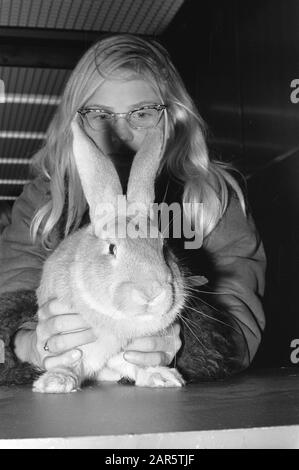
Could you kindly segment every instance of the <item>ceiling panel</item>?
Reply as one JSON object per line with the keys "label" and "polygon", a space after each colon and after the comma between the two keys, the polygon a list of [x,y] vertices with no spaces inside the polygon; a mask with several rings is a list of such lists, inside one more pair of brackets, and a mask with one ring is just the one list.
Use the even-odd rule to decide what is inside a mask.
{"label": "ceiling panel", "polygon": [[5,171],[5,166],[11,162],[11,164],[18,165],[25,161],[25,164],[28,164],[30,158],[40,145],[40,141],[36,139],[4,139],[0,138],[0,179]]}
{"label": "ceiling panel", "polygon": [[182,5],[185,0],[51,0],[0,0],[0,26],[59,29],[68,30],[115,32],[122,32],[155,35],[161,34],[169,24]]}
{"label": "ceiling panel", "polygon": [[59,95],[70,73],[70,70],[24,67],[8,67],[0,65],[0,76],[5,85],[5,95],[12,94],[21,94],[54,95]]}
{"label": "ceiling panel", "polygon": [[6,131],[24,132],[33,133],[45,133],[48,126],[49,122],[52,117],[56,107],[51,105],[49,106],[45,105],[25,104],[20,105],[19,103],[5,103],[1,105],[0,122],[0,135],[4,135]]}
{"label": "ceiling panel", "polygon": [[40,147],[48,125],[54,113],[64,85],[70,73],[70,70],[64,70],[18,67],[10,67],[0,66],[0,76],[5,84],[5,102],[1,103],[0,124],[0,199],[11,199],[20,193],[23,183],[29,176],[29,167],[30,159]]}
{"label": "ceiling panel", "polygon": [[[17,198],[21,192],[23,187],[24,183],[26,180],[19,179],[15,180],[4,180],[0,177],[0,201],[5,200],[13,200]],[[5,184],[2,183],[4,182]]]}

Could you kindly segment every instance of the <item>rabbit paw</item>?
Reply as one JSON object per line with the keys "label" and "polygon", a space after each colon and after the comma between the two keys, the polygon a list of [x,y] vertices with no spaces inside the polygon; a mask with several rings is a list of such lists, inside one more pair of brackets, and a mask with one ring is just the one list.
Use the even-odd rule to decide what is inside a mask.
{"label": "rabbit paw", "polygon": [[69,393],[77,390],[78,384],[77,380],[74,376],[62,371],[48,371],[38,378],[33,384],[33,391],[41,393]]}
{"label": "rabbit paw", "polygon": [[161,367],[151,367],[144,369],[138,369],[137,376],[135,381],[135,385],[145,387],[180,387],[186,384],[185,383],[181,375],[175,368]]}

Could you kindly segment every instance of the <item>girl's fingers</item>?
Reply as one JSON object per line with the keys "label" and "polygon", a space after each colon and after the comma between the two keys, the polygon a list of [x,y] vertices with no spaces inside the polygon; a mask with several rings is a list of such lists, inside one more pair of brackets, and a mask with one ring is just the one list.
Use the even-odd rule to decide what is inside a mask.
{"label": "girl's fingers", "polygon": [[89,329],[89,325],[84,321],[81,315],[77,314],[67,313],[68,314],[63,314],[50,317],[45,323],[45,327],[48,331],[48,335],[51,336],[57,334],[62,334],[82,329]]}
{"label": "girl's fingers", "polygon": [[124,352],[124,359],[127,361],[132,363],[136,365],[145,366],[167,366],[172,362],[172,358],[166,353],[162,352],[149,352],[129,351]]}
{"label": "girl's fingers", "polygon": [[164,336],[152,336],[137,338],[132,341],[126,348],[127,351],[153,352],[162,352],[176,354],[182,345],[179,334],[180,329],[176,327],[173,331],[169,330],[168,335]]}
{"label": "girl's fingers", "polygon": [[164,338],[153,336],[149,336],[151,337],[143,337],[134,339],[126,348],[127,351],[138,351],[142,352],[161,351],[164,346],[165,340]]}
{"label": "girl's fingers", "polygon": [[95,341],[96,337],[89,325],[84,320],[79,314],[72,311],[69,305],[56,299],[51,299],[41,306],[38,313],[39,319],[36,329],[35,349],[40,358],[40,362],[44,368],[48,369],[60,366],[72,366],[79,360],[82,355],[82,351],[76,348]]}
{"label": "girl's fingers", "polygon": [[124,353],[124,359],[136,365],[147,366],[168,366],[173,360],[177,352],[178,352],[182,345],[179,333],[180,333],[180,327],[177,323],[170,326],[167,330],[166,335],[162,336],[148,336],[134,339],[127,347]]}
{"label": "girl's fingers", "polygon": [[82,351],[78,349],[74,349],[74,350],[55,356],[46,356],[43,361],[43,368],[47,370],[50,369],[57,367],[65,366],[66,367],[72,367],[76,365],[81,361],[82,357]]}
{"label": "girl's fingers", "polygon": [[97,339],[95,335],[91,329],[81,330],[81,331],[55,335],[50,337],[47,341],[48,352],[54,354],[58,354],[67,351],[69,351],[77,347],[93,342]]}
{"label": "girl's fingers", "polygon": [[39,319],[43,319],[44,320],[52,316],[57,315],[68,313],[71,311],[70,306],[63,302],[59,301],[56,299],[51,299],[49,300],[39,307]]}

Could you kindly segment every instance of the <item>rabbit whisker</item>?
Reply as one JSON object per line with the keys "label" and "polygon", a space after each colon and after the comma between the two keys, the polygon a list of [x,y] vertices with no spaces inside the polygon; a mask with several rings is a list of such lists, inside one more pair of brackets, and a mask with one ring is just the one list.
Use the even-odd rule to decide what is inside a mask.
{"label": "rabbit whisker", "polygon": [[169,227],[171,223],[172,222],[180,215],[179,213],[177,214],[170,220],[165,228],[162,233],[162,237],[164,238],[164,234]]}
{"label": "rabbit whisker", "polygon": [[187,305],[186,308],[191,310],[199,314],[212,320],[222,324],[232,329],[237,333],[241,335],[243,334],[231,325],[223,321],[209,315],[201,311],[200,310],[190,306],[191,305]]}
{"label": "rabbit whisker", "polygon": [[206,347],[200,340],[197,335],[193,332],[192,328],[188,325],[188,322],[186,318],[181,315],[179,315],[179,317],[184,325],[188,328],[191,333],[203,348],[206,349]]}
{"label": "rabbit whisker", "polygon": [[169,182],[168,180],[165,192],[163,197],[162,202],[163,204],[165,202],[166,196],[169,186]]}
{"label": "rabbit whisker", "polygon": [[[175,340],[175,336],[173,324],[171,326],[172,331],[172,335],[174,350],[174,352],[176,347]],[[176,355],[175,353],[174,360],[174,366],[176,369]]]}
{"label": "rabbit whisker", "polygon": [[215,295],[230,295],[230,293],[229,292],[221,291],[212,291],[202,290],[197,287],[201,287],[200,286],[196,287],[187,284],[185,287],[186,290],[194,291],[197,292],[210,294]]}
{"label": "rabbit whisker", "polygon": [[207,302],[201,298],[200,299],[192,294],[187,296],[187,302],[188,300],[188,299],[193,300],[193,299],[198,301],[199,300],[206,305],[218,313],[220,313],[222,312],[211,304]]}

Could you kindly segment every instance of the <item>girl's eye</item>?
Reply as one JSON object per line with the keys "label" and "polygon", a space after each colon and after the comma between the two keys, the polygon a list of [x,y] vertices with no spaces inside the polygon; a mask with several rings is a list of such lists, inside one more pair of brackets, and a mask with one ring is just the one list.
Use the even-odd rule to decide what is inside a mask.
{"label": "girl's eye", "polygon": [[111,119],[111,115],[108,113],[103,112],[100,112],[96,113],[89,113],[91,114],[90,118],[93,120],[107,120]]}
{"label": "girl's eye", "polygon": [[114,255],[112,256],[116,256],[117,249],[116,245],[111,243],[110,245],[109,243],[109,254]]}
{"label": "girl's eye", "polygon": [[148,112],[141,110],[142,111],[138,111],[134,113],[134,118],[139,119],[146,119],[151,117],[153,115],[149,112]]}

